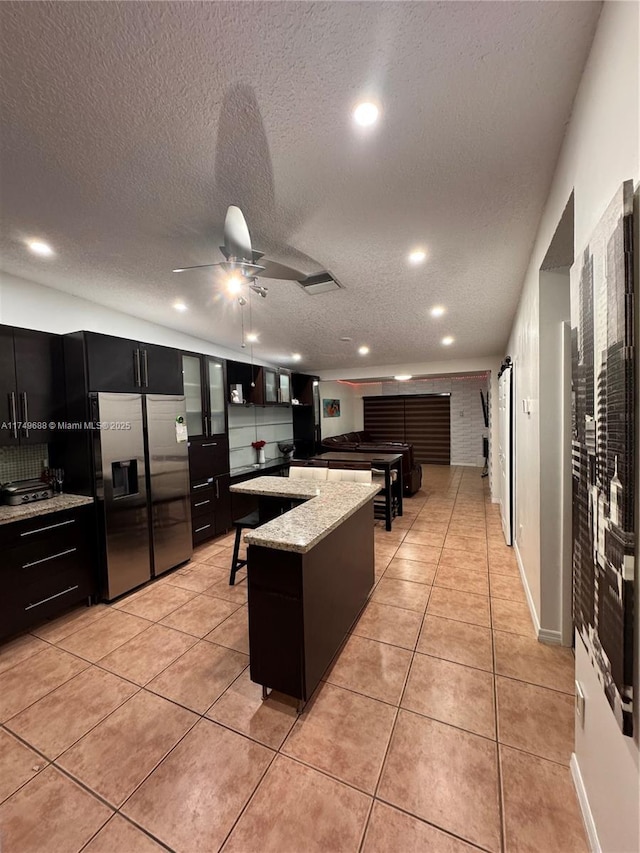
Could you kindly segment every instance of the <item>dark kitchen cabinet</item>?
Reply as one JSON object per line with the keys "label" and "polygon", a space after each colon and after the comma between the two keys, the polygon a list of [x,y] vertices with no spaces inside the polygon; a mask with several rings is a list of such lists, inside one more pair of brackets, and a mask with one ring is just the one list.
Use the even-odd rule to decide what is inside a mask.
{"label": "dark kitchen cabinet", "polygon": [[299,402],[292,405],[293,436],[296,458],[308,458],[315,455],[320,446],[321,439],[320,432],[320,415],[319,382],[318,377],[304,374],[292,373],[292,390],[293,398]]}
{"label": "dark kitchen cabinet", "polygon": [[291,372],[284,369],[278,369],[278,403],[289,405],[291,402]]}
{"label": "dark kitchen cabinet", "polygon": [[275,404],[279,402],[279,384],[278,371],[275,369],[263,367],[262,370],[264,385],[264,400],[265,404]]}
{"label": "dark kitchen cabinet", "polygon": [[158,394],[183,394],[182,369],[179,350],[93,332],[80,332],[67,336],[68,339],[83,342],[86,361],[88,391],[101,392],[127,393],[144,392]]}
{"label": "dark kitchen cabinet", "polygon": [[62,357],[62,341],[60,336],[43,332],[2,326],[0,330],[0,422],[0,445],[9,445],[47,443],[55,437],[57,421],[64,418],[64,381]]}
{"label": "dark kitchen cabinet", "polygon": [[192,481],[191,494],[192,536],[194,546],[224,532],[231,528],[231,497],[229,489],[230,479],[228,474],[225,474],[200,480]]}
{"label": "dark kitchen cabinet", "polygon": [[68,510],[56,511],[0,526],[0,550],[4,556],[0,566],[0,582],[3,592],[0,602],[0,638],[25,630],[43,620],[56,616],[74,604],[92,599],[97,589],[95,509],[92,504]]}
{"label": "dark kitchen cabinet", "polygon": [[187,353],[182,353],[182,372],[184,393],[186,400],[188,436],[192,439],[226,436],[227,430],[227,423],[225,393],[226,384],[225,369],[225,361],[216,357]]}
{"label": "dark kitchen cabinet", "polygon": [[[231,406],[240,404],[260,406],[291,405],[291,372],[287,370],[247,364],[241,362],[227,361],[227,379],[228,399]],[[241,401],[236,401],[232,392],[239,390],[240,387],[242,391],[242,397]]]}

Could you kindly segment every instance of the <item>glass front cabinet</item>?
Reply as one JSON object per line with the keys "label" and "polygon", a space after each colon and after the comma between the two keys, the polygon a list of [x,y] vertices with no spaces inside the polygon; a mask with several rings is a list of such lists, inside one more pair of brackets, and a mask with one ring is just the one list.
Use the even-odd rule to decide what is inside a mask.
{"label": "glass front cabinet", "polygon": [[224,435],[226,430],[225,381],[225,367],[224,360],[209,356],[182,354],[182,367],[187,416],[187,431],[190,439]]}

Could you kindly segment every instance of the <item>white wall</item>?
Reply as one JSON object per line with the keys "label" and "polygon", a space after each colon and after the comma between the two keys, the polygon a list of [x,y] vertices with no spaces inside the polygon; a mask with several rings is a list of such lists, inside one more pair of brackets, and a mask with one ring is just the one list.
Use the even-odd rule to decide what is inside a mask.
{"label": "white wall", "polygon": [[[544,617],[545,609],[539,605],[540,590],[559,599],[561,592],[558,578],[555,589],[545,581],[541,587],[540,530],[540,395],[539,391],[540,351],[540,268],[570,194],[575,188],[575,250],[581,251],[621,183],[630,177],[637,183],[640,176],[638,53],[639,6],[634,2],[606,2],[602,12],[592,49],[582,78],[548,198],[537,233],[508,350],[515,363],[516,427],[516,470],[517,546],[528,586],[538,601],[538,618]],[[576,761],[601,848],[608,853],[640,850],[639,804],[640,800],[640,759],[637,740],[622,737],[594,672],[577,640],[576,675],[587,695],[584,729],[577,720]],[[532,399],[532,415],[522,415],[521,399]],[[638,697],[636,688],[636,721]]]}
{"label": "white wall", "polygon": [[[61,334],[82,330],[100,332],[126,338],[243,361],[249,360],[243,353],[230,350],[213,343],[108,308],[87,300],[23,279],[0,272],[0,323],[9,325]],[[254,362],[261,365],[266,363],[255,357]]]}
{"label": "white wall", "polygon": [[[319,385],[321,412],[321,437],[325,438],[351,431],[358,431],[363,429],[362,416],[362,401],[357,397],[355,387],[346,382],[326,381],[321,380]],[[326,399],[336,399],[340,401],[340,416],[332,418],[324,417],[322,401]]]}

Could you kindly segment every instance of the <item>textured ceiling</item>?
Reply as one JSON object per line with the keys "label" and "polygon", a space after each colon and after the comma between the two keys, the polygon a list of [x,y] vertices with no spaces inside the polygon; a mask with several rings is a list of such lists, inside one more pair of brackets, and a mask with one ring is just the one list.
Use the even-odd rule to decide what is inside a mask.
{"label": "textured ceiling", "polygon": [[[303,354],[302,366],[334,368],[358,363],[357,344],[370,345],[369,364],[391,364],[500,354],[507,339],[531,246],[601,5],[589,2],[367,3],[186,3],[107,2],[75,3],[0,2],[1,105],[1,265],[6,271],[234,348],[240,346],[239,308],[217,292],[210,273],[171,274],[172,267],[220,261],[221,226],[228,203],[243,208],[257,249],[311,273],[328,267],[346,288],[311,298],[292,282],[270,282],[268,299],[253,298],[253,325],[260,333],[260,357],[285,363],[294,350]],[[373,132],[356,131],[349,115],[362,96],[378,99],[383,117]],[[53,260],[38,259],[25,250],[23,240],[36,237],[49,241],[58,253]],[[419,268],[408,267],[406,253],[417,244],[427,248],[429,260]],[[447,305],[448,314],[436,322],[427,311],[435,303]],[[179,296],[191,309],[180,316],[171,306]],[[454,334],[456,343],[445,352],[439,338]]]}

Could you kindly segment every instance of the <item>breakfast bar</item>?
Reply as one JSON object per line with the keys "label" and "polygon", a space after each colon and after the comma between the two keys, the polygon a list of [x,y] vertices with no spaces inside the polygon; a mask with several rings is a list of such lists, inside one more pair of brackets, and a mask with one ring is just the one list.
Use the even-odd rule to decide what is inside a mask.
{"label": "breakfast bar", "polygon": [[266,690],[271,688],[297,698],[301,704],[308,700],[365,603],[374,583],[374,533],[373,500],[379,489],[376,485],[341,482],[317,482],[275,477],[261,477],[230,487],[235,493],[256,495],[264,502],[271,499],[303,502],[243,536],[247,544],[250,664],[251,679]]}

